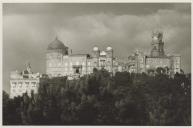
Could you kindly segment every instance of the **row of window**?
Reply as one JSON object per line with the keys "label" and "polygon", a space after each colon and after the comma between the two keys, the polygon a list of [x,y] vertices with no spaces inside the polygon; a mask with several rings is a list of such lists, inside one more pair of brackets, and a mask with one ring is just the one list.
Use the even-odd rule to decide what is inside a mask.
{"label": "row of window", "polygon": [[38,87],[34,85],[32,86],[12,86],[12,88],[34,88]]}
{"label": "row of window", "polygon": [[[52,73],[53,76],[73,76],[75,74],[73,73],[64,73],[62,74],[58,72],[54,73]],[[86,74],[86,72],[82,72],[80,75],[88,74],[92,73],[92,71],[88,71]],[[77,73],[78,73],[78,72],[77,71]],[[51,75],[52,74],[50,74],[50,75]]]}
{"label": "row of window", "polygon": [[180,68],[180,66],[178,65],[174,65],[174,68]]}
{"label": "row of window", "polygon": [[[72,69],[71,67],[70,71],[68,71],[68,69],[65,68],[65,71],[63,73],[69,74],[69,73],[72,73],[73,74],[76,71],[76,69]],[[86,69],[84,68],[83,69],[79,69],[79,72],[83,73],[86,72]],[[88,67],[87,72],[94,70],[91,67]],[[57,72],[57,71],[53,71],[53,72]],[[63,71],[59,72],[60,73]],[[58,74],[56,73],[56,74]],[[52,71],[51,72],[52,72]]]}
{"label": "row of window", "polygon": [[36,83],[30,84],[16,84],[14,83],[13,85],[13,82],[11,87],[15,88],[18,87],[16,88],[28,87],[26,88],[31,87],[37,87],[37,84]]}
{"label": "row of window", "polygon": [[149,59],[151,60],[147,60],[147,62],[156,62],[154,63],[159,62],[160,63],[161,62],[162,63],[169,62],[169,60],[165,60],[155,59]]}
{"label": "row of window", "polygon": [[[70,66],[68,65],[72,66],[73,65],[72,61],[71,63],[67,63],[61,64],[63,63],[56,63],[58,64],[54,63],[49,63],[49,67],[54,66],[63,66],[64,65],[66,67]],[[75,65],[80,65],[84,66],[85,64],[85,62],[79,63],[81,62],[76,62]],[[88,62],[88,66],[92,65],[90,64],[92,63]]]}
{"label": "row of window", "polygon": [[[58,67],[62,66],[69,67],[67,66],[72,66],[73,65],[72,61],[71,63],[63,63],[65,64],[59,63],[54,63],[50,62],[49,65],[49,67],[56,66],[60,66]],[[79,63],[81,62],[76,62],[75,65],[80,65],[85,66],[85,62]],[[104,61],[99,62],[102,64],[111,64],[111,61],[108,61],[107,63]],[[88,62],[88,66],[92,65],[91,64],[91,62]],[[95,65],[97,62],[94,62]]]}
{"label": "row of window", "polygon": [[32,81],[34,82],[13,82],[11,83],[16,85],[17,84],[25,84],[23,83],[28,84],[32,84],[33,85],[38,83],[36,82]]}
{"label": "row of window", "polygon": [[[77,68],[71,68],[73,67],[69,68],[66,68],[65,66],[64,71],[65,72],[72,72]],[[86,67],[88,68],[83,67],[78,70],[85,71],[87,70],[85,69],[89,70],[92,70],[92,67]],[[61,69],[60,71],[62,71]]]}
{"label": "row of window", "polygon": [[37,89],[30,89],[31,90],[23,89],[11,89],[11,92],[12,96],[14,92],[15,95],[21,95],[23,93],[28,92],[26,93],[31,93],[32,90],[33,90],[35,94],[37,91]]}
{"label": "row of window", "polygon": [[162,67],[169,67],[166,65],[160,65],[152,66],[152,65],[150,66],[151,65],[146,65],[146,68],[150,68],[151,66],[153,67],[157,67],[155,68]]}

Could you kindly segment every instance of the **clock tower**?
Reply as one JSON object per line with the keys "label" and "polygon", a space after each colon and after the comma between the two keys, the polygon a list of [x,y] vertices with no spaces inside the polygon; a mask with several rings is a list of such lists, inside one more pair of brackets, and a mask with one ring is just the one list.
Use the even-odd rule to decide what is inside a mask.
{"label": "clock tower", "polygon": [[159,31],[154,31],[152,34],[152,41],[151,46],[152,44],[151,56],[154,57],[163,57],[165,55],[164,50],[164,42],[162,41],[163,37],[163,33]]}

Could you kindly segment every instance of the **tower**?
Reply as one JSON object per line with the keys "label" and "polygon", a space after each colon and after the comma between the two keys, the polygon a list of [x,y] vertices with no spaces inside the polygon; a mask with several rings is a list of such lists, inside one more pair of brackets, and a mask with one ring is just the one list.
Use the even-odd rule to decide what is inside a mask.
{"label": "tower", "polygon": [[154,57],[163,57],[165,55],[164,50],[164,42],[162,41],[163,37],[163,33],[159,31],[154,31],[152,34],[152,41],[151,46],[152,44],[151,56]]}
{"label": "tower", "polygon": [[172,61],[171,65],[172,73],[174,74],[178,72],[179,73],[180,73],[181,67],[181,57],[178,55],[174,55],[172,56],[171,57],[171,63]]}
{"label": "tower", "polygon": [[55,76],[62,75],[61,67],[63,63],[63,56],[68,55],[68,47],[66,47],[56,36],[55,40],[48,45],[46,56],[46,72],[48,75]]}
{"label": "tower", "polygon": [[107,58],[113,58],[113,51],[112,47],[109,46],[106,48]]}
{"label": "tower", "polygon": [[136,50],[135,55],[135,64],[136,68],[135,66],[136,70],[136,73],[140,73],[145,72],[145,56],[143,52],[138,50]]}
{"label": "tower", "polygon": [[99,61],[100,51],[98,47],[96,45],[93,49],[92,53],[93,61],[93,66],[94,68],[98,68],[99,66]]}
{"label": "tower", "polygon": [[106,67],[109,72],[112,72],[113,70],[113,51],[112,47],[108,46],[106,49],[106,63],[107,67]]}

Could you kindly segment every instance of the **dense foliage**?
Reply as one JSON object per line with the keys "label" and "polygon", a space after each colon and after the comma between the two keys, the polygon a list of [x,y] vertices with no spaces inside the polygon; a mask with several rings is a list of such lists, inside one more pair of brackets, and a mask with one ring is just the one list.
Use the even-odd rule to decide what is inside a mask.
{"label": "dense foliage", "polygon": [[13,99],[9,99],[8,94],[3,93],[3,124],[6,125],[191,125],[191,79],[183,74],[176,74],[173,79],[166,75],[158,73],[154,76],[150,76],[145,74],[131,74],[127,72],[118,72],[112,77],[106,70],[99,71],[95,70],[93,74],[82,77],[76,80],[68,80],[65,78],[42,79],[39,88],[39,93],[35,95],[32,92],[32,97],[30,97],[25,94],[21,97],[17,97]]}

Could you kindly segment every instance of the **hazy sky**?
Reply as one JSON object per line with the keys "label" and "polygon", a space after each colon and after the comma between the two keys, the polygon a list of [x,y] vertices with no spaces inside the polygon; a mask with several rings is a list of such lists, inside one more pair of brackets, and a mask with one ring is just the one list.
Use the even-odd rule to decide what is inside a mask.
{"label": "hazy sky", "polygon": [[10,71],[17,70],[22,71],[25,67],[24,65],[26,61],[31,61],[32,69],[35,72],[45,73],[45,56],[47,45],[54,40],[56,36],[75,53],[90,53],[94,45],[98,45],[100,49],[105,49],[106,46],[110,45],[114,48],[115,56],[122,58],[126,58],[136,49],[143,50],[149,54],[150,52],[151,35],[152,31],[157,29],[162,30],[164,34],[165,52],[169,54],[177,54],[181,55],[182,63],[182,69],[186,72],[191,72],[191,7],[190,3],[186,4],[181,3],[177,4],[171,3],[163,4],[141,4],[128,3],[114,4],[110,3],[104,4],[95,3],[91,4],[80,3],[72,4],[63,3],[53,4],[4,4],[3,5],[3,89],[9,92],[9,77]]}

